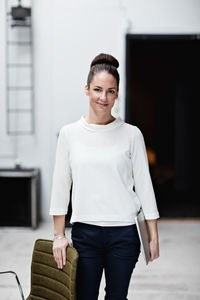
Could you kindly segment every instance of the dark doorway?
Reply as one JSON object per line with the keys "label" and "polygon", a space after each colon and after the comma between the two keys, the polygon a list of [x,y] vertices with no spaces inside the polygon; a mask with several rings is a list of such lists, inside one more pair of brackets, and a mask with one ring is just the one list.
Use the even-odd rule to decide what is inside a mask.
{"label": "dark doorway", "polygon": [[158,207],[161,217],[200,217],[200,204],[197,179],[198,173],[197,165],[198,161],[197,145],[199,134],[197,130],[197,121],[198,103],[200,100],[200,82],[199,78],[200,62],[200,35],[154,35],[128,34],[126,37],[126,99],[125,116],[126,122],[138,126],[144,135],[149,161],[150,170],[156,196]]}

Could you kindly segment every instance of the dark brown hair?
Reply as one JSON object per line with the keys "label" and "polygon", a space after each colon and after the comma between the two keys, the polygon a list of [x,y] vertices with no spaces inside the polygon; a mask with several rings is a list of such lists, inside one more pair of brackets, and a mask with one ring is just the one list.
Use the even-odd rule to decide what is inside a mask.
{"label": "dark brown hair", "polygon": [[90,69],[87,80],[87,84],[88,88],[90,88],[90,84],[95,74],[96,74],[100,72],[105,71],[110,74],[113,75],[116,80],[117,84],[117,91],[119,88],[119,82],[120,78],[119,75],[117,68],[119,67],[119,63],[117,59],[111,55],[102,53],[98,55],[92,60],[90,67]]}

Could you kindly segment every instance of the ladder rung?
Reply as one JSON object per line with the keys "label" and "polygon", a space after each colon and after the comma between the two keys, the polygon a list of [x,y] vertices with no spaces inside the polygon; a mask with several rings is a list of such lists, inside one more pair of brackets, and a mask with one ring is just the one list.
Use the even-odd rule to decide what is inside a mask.
{"label": "ladder rung", "polygon": [[8,113],[19,113],[17,112],[29,113],[33,111],[32,109],[8,109],[8,111],[7,109]]}
{"label": "ladder rung", "polygon": [[30,41],[7,41],[7,44],[10,45],[21,45],[19,46],[24,45],[22,46],[26,45],[30,45],[33,43]]}
{"label": "ladder rung", "polygon": [[18,67],[32,67],[32,64],[7,64],[8,69],[9,68]]}
{"label": "ladder rung", "polygon": [[27,135],[34,134],[33,130],[29,131],[9,131],[8,129],[8,133],[7,131],[8,135]]}
{"label": "ladder rung", "polygon": [[8,90],[32,90],[32,87],[7,87]]}

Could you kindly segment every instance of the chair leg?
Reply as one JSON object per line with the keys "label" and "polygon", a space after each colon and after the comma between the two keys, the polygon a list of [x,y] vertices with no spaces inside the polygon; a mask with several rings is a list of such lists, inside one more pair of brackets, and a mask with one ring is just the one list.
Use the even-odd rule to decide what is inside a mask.
{"label": "chair leg", "polygon": [[0,274],[6,274],[7,273],[14,274],[17,282],[18,286],[21,296],[22,300],[25,300],[23,292],[19,279],[17,275],[14,271],[3,271],[5,272],[0,272]]}

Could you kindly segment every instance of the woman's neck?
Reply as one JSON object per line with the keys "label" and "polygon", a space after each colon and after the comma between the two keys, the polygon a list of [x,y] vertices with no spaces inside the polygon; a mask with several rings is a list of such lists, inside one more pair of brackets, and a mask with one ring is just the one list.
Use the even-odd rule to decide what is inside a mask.
{"label": "woman's neck", "polygon": [[95,117],[97,116],[92,117],[89,115],[90,116],[86,116],[85,119],[87,123],[92,124],[105,125],[110,123],[116,119],[116,118],[111,115],[107,117],[103,117],[101,118]]}

